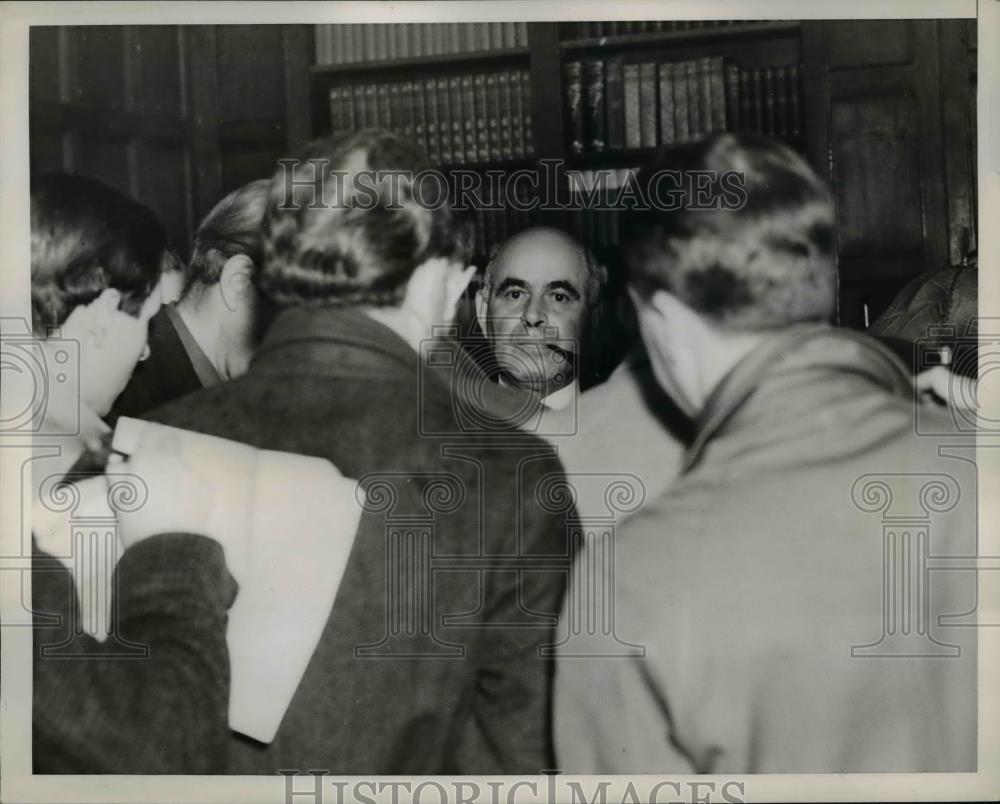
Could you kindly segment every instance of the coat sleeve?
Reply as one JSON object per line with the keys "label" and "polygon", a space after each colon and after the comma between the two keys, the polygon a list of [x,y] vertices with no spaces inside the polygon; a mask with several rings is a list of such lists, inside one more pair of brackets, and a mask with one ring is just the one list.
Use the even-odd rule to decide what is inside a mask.
{"label": "coat sleeve", "polygon": [[[581,655],[568,646],[559,651],[555,679],[553,727],[558,770],[568,774],[689,774],[704,772],[676,733],[675,713],[665,698],[664,689],[675,675],[674,656],[651,639],[650,620],[646,605],[630,586],[638,580],[630,568],[627,547],[619,543],[613,547],[619,570],[610,620],[617,643],[602,656]],[[576,558],[560,621],[562,631],[568,631],[572,619],[587,616],[587,610],[600,610],[601,602],[592,596],[607,590],[594,589],[594,568],[606,567],[604,555],[593,555],[607,549],[603,542],[586,542]],[[657,625],[669,628],[669,610],[657,609]]]}
{"label": "coat sleeve", "polygon": [[563,471],[554,456],[517,466],[511,461],[503,482],[485,491],[486,544],[491,546],[497,569],[487,574],[483,623],[474,648],[476,667],[474,687],[466,697],[466,706],[453,737],[453,765],[445,772],[461,774],[536,774],[554,767],[551,728],[551,699],[554,658],[544,655],[556,642],[556,624],[565,586],[568,549],[567,514],[554,514],[542,509],[536,498],[537,485],[546,477]]}
{"label": "coat sleeve", "polygon": [[78,609],[72,577],[57,561],[35,548],[33,575],[34,642],[33,761],[34,773],[217,773],[223,768],[229,736],[228,713],[229,666],[226,645],[227,612],[237,588],[226,568],[222,547],[207,537],[189,534],[163,534],[146,539],[125,551],[114,573],[112,634],[103,642],[73,631]]}

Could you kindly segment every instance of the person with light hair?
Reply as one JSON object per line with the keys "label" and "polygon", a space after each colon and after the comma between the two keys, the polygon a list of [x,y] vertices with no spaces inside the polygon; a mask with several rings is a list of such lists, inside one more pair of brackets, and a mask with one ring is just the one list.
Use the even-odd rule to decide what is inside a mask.
{"label": "person with light hair", "polygon": [[[782,144],[754,135],[722,134],[663,150],[638,175],[646,195],[661,174],[708,176],[722,204],[707,210],[689,182],[678,209],[635,208],[623,220],[623,244],[640,330],[656,381],[695,424],[675,482],[619,527],[613,542],[595,540],[580,554],[562,618],[571,631],[593,583],[613,571],[617,596],[611,603],[617,638],[606,656],[591,659],[574,654],[572,639],[561,648],[556,674],[555,725],[558,766],[566,773],[686,774],[913,772],[968,772],[977,769],[976,628],[944,627],[956,618],[964,625],[976,606],[976,573],[909,574],[925,558],[976,554],[976,476],[974,463],[939,453],[941,443],[959,443],[947,412],[921,410],[921,426],[938,437],[917,434],[912,373],[890,350],[871,337],[831,327],[837,287],[833,202],[828,188],[801,156]],[[738,203],[725,202],[734,178],[743,189]]]}
{"label": "person with light hair", "polygon": [[109,420],[113,424],[119,416],[137,416],[192,391],[243,375],[268,321],[267,312],[254,287],[253,276],[262,259],[261,225],[267,200],[268,180],[252,181],[223,197],[206,216],[195,233],[193,252],[185,274],[181,295],[176,304],[165,304],[150,322],[149,354],[137,367],[121,395],[115,401]]}

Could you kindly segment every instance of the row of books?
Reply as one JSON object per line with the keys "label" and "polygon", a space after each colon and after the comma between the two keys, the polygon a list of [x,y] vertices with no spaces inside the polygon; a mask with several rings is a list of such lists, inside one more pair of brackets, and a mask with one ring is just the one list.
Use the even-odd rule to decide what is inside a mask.
{"label": "row of books", "polygon": [[[571,205],[569,223],[572,233],[592,250],[598,252],[617,246],[619,239],[619,210],[606,208],[612,206],[622,187],[636,172],[638,168],[623,168],[612,171],[607,169],[599,171],[591,170],[567,171],[566,175],[571,195]],[[585,204],[584,196],[598,199],[597,203]]]}
{"label": "row of books", "polygon": [[574,61],[564,64],[568,131],[571,153],[579,154],[649,147],[698,139],[714,131],[751,131],[793,140],[801,138],[804,127],[799,66],[795,65],[772,68],[746,68],[717,56],[681,62],[628,64],[620,61]]}
{"label": "row of books", "polygon": [[329,24],[316,26],[316,64],[323,65],[384,61],[399,59],[527,47],[527,22],[477,22],[473,23],[443,23]]}
{"label": "row of books", "polygon": [[337,135],[363,128],[374,127],[388,129],[416,142],[427,151],[433,163],[450,165],[529,158],[534,155],[531,108],[531,91],[528,70],[516,70],[370,84],[340,85],[328,90],[333,134]]}
{"label": "row of books", "polygon": [[598,38],[610,36],[632,35],[657,32],[677,31],[734,25],[743,22],[736,20],[662,20],[658,21],[596,21],[563,23],[560,27],[560,37],[564,40]]}

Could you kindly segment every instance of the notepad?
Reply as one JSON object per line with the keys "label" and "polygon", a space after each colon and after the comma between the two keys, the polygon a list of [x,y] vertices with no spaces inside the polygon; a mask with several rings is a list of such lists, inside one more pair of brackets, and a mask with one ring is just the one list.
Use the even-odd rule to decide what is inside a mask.
{"label": "notepad", "polygon": [[[117,422],[112,445],[115,451],[130,455],[151,427],[174,434],[184,460],[218,482],[212,512],[204,532],[224,544],[227,566],[240,587],[228,617],[227,638],[231,669],[229,724],[233,730],[265,743],[272,742],[326,625],[352,548],[364,502],[363,492],[325,459],[259,449],[229,440],[124,417]],[[42,548],[61,559],[74,575],[86,629],[98,639],[106,638],[110,621],[110,597],[92,594],[105,580],[121,552],[120,545],[72,544],[73,522],[81,512],[92,518],[114,519],[114,497],[109,500],[107,479],[98,476],[74,484],[81,499],[71,517],[37,506],[32,528]],[[104,550],[99,561],[94,560],[94,550]]]}

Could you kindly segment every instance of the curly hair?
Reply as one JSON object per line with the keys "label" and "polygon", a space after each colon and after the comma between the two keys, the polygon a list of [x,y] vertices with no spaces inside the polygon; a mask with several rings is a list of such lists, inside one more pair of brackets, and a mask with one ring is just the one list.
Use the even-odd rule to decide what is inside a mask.
{"label": "curly hair", "polygon": [[458,215],[442,190],[431,204],[424,196],[434,173],[420,148],[389,132],[370,128],[340,139],[326,138],[311,143],[299,157],[280,161],[280,167],[271,182],[269,203],[263,222],[264,260],[256,281],[260,291],[277,309],[298,306],[397,306],[402,300],[407,282],[417,266],[437,256],[467,261],[473,248],[469,220]]}
{"label": "curly hair", "polygon": [[[829,190],[802,157],[783,144],[758,135],[728,133],[661,150],[653,162],[638,173],[637,182],[642,198],[658,197],[657,182],[669,175],[681,179],[675,202],[664,207],[648,202],[625,213],[622,223],[623,250],[630,283],[642,294],[664,289],[719,326],[740,330],[762,330],[802,322],[827,320],[834,311],[836,295],[834,208]],[[705,197],[720,199],[726,195],[728,203],[705,204]],[[686,180],[708,178],[708,184]]]}
{"label": "curly hair", "polygon": [[165,230],[151,210],[96,179],[68,174],[50,174],[38,178],[31,185],[31,289],[33,328],[37,335],[45,336],[50,328],[60,326],[76,306],[89,304],[109,287],[121,292],[120,310],[135,316],[154,289],[165,270],[179,268],[179,262],[169,249]]}

